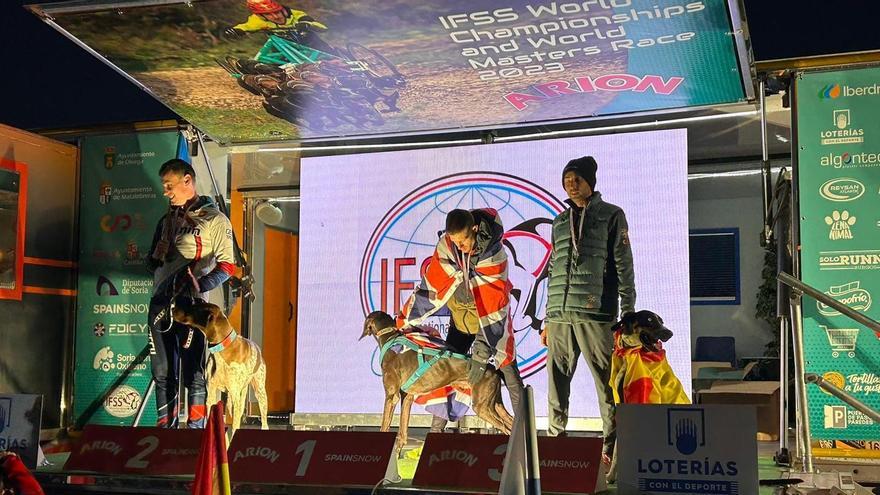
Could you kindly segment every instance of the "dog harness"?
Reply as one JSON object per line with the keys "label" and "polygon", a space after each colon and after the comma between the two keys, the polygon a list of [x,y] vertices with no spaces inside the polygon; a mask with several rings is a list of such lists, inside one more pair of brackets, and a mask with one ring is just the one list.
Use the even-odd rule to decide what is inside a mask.
{"label": "dog harness", "polygon": [[[431,367],[442,359],[446,358],[463,359],[469,359],[468,356],[450,351],[447,349],[437,349],[423,346],[407,337],[406,335],[402,334],[391,339],[384,344],[380,352],[380,364],[384,359],[384,357],[389,350],[396,346],[403,347],[402,353],[408,350],[415,351],[417,355],[418,368],[413,373],[404,383],[401,387],[402,391],[407,392]],[[377,333],[377,336],[388,332],[385,330],[397,330],[392,327],[385,329]]]}
{"label": "dog harness", "polygon": [[237,339],[237,332],[233,329],[222,341],[216,344],[211,344],[208,350],[211,353],[217,353],[222,351],[231,345],[233,341]]}

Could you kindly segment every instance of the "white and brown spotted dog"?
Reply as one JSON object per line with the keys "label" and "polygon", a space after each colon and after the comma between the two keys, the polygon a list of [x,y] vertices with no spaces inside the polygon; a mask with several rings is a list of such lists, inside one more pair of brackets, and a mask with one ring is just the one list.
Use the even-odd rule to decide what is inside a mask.
{"label": "white and brown spotted dog", "polygon": [[208,343],[209,353],[207,372],[207,403],[208,407],[219,401],[219,392],[225,391],[227,395],[227,408],[232,418],[232,431],[240,428],[241,420],[246,410],[248,387],[249,383],[253,388],[259,405],[262,429],[268,429],[267,414],[267,395],[265,390],[266,374],[266,365],[259,347],[252,341],[237,334],[230,324],[226,316],[218,306],[210,303],[197,301],[190,305],[178,305],[174,307],[173,316],[176,321],[204,332]]}

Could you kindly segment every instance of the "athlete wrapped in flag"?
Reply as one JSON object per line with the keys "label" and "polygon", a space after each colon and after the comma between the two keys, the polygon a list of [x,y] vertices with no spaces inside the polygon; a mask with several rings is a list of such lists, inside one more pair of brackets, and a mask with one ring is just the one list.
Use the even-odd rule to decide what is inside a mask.
{"label": "athlete wrapped in flag", "polygon": [[447,215],[445,232],[440,238],[419,285],[404,305],[397,319],[398,327],[418,326],[445,306],[450,309],[450,333],[459,332],[475,336],[469,380],[475,384],[490,364],[500,371],[510,394],[514,411],[517,410],[523,387],[516,363],[515,341],[509,315],[510,284],[507,277],[507,256],[502,243],[503,225],[497,211],[488,209],[453,210]]}

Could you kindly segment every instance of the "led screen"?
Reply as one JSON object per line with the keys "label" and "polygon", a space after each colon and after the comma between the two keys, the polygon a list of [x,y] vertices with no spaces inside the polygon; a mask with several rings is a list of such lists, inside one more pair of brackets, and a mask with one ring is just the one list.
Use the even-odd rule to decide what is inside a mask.
{"label": "led screen", "polygon": [[[526,382],[535,388],[537,416],[546,416],[546,351],[537,335],[545,316],[550,221],[565,208],[560,172],[568,160],[585,155],[594,155],[599,165],[596,189],[602,193],[603,200],[623,207],[628,221],[635,265],[638,309],[650,309],[660,314],[675,336],[665,345],[672,367],[688,391],[690,387],[690,355],[686,133],[684,129],[530,142],[310,158],[302,160],[296,407],[298,413],[381,413],[383,401],[377,345],[372,338],[358,341],[366,314],[378,309],[394,314],[418,282],[421,265],[431,256],[449,209],[491,207],[499,211],[505,226],[505,244],[509,258],[509,279],[513,286],[510,312],[516,336],[518,363]],[[596,396],[589,369],[581,360],[572,388],[571,417],[599,417]],[[430,323],[442,332],[447,328],[449,316],[438,316]]]}

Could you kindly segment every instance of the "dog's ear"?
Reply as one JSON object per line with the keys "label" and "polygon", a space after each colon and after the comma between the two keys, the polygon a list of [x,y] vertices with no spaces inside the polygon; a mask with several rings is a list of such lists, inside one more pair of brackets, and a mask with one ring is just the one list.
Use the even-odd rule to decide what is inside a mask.
{"label": "dog's ear", "polygon": [[222,317],[222,311],[216,306],[212,304],[203,302],[191,305],[187,311],[189,321],[185,323],[203,330],[214,324],[218,313],[218,311]]}
{"label": "dog's ear", "polygon": [[186,325],[190,325],[192,321],[192,318],[188,311],[184,311],[180,306],[175,306],[172,311],[172,316],[174,320],[182,324]]}
{"label": "dog's ear", "polygon": [[633,333],[633,326],[636,320],[636,313],[632,312],[627,312],[629,313],[624,314],[620,320],[611,327],[612,332],[622,331],[623,334],[629,334]]}
{"label": "dog's ear", "polygon": [[208,318],[208,323],[212,324],[216,327],[223,329],[224,332],[228,333],[228,329],[232,326],[229,322],[227,317],[223,311],[219,306],[212,305],[209,317]]}

